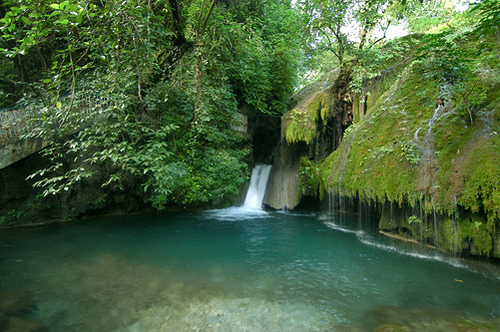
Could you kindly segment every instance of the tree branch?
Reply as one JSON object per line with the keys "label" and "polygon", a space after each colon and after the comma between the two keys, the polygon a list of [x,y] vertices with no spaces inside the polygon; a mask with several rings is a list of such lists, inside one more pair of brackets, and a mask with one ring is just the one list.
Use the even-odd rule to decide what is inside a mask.
{"label": "tree branch", "polygon": [[371,48],[376,44],[382,40],[386,38],[386,34],[389,27],[391,23],[391,21],[389,21],[384,31],[384,32],[383,36],[374,42],[368,47]]}

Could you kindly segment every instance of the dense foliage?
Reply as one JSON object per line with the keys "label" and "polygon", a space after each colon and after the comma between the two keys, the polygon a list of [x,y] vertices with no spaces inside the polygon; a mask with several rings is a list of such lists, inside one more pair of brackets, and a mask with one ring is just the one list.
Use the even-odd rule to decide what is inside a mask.
{"label": "dense foliage", "polygon": [[[52,163],[30,176],[46,195],[71,192],[83,182],[97,182],[108,190],[141,190],[154,207],[161,209],[172,204],[180,206],[201,206],[236,196],[247,178],[252,143],[231,129],[239,122],[237,113],[240,108],[249,108],[261,114],[282,115],[288,110],[290,97],[297,85],[338,68],[345,74],[342,99],[358,108],[354,121],[360,121],[368,104],[380,95],[370,96],[372,83],[390,85],[388,77],[403,68],[418,76],[432,96],[424,103],[426,109],[433,106],[435,97],[461,106],[456,110],[470,125],[474,124],[481,108],[487,104],[498,78],[499,5],[495,0],[483,0],[471,5],[471,10],[461,13],[466,6],[455,0],[428,1],[424,0],[350,0],[346,1],[316,0],[281,1],[277,0],[86,0],[0,0],[0,108],[29,103],[39,110],[31,119],[36,128],[31,137],[42,137],[51,143],[44,151]],[[396,147],[386,147],[376,157],[398,151],[414,167],[420,163],[412,142],[403,140]],[[291,120],[293,132],[288,142],[312,141],[311,128]],[[323,102],[324,97],[309,104],[321,104],[319,118],[331,116],[335,102]],[[391,27],[398,24],[400,30],[414,35],[388,41],[387,35]],[[301,82],[297,78],[299,73],[306,77]]]}
{"label": "dense foliage", "polygon": [[95,178],[109,188],[125,189],[138,182],[155,207],[162,208],[168,204],[195,206],[237,195],[248,174],[249,142],[230,128],[239,121],[236,115],[239,105],[248,104],[258,112],[280,114],[286,111],[289,97],[294,87],[299,57],[297,19],[289,1],[223,1],[207,0],[91,1],[5,0],[0,2],[1,54],[0,58],[2,107],[12,106],[15,102],[36,105],[40,112],[34,116],[35,130],[31,135],[50,140],[51,145],[43,152],[52,159],[52,165],[32,175],[46,195],[69,191],[83,179]]}

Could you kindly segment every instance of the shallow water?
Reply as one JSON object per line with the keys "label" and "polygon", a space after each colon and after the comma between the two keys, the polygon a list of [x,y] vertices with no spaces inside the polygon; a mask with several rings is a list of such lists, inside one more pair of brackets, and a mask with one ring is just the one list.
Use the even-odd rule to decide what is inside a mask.
{"label": "shallow water", "polygon": [[232,208],[224,210],[99,218],[72,224],[0,231],[0,290],[20,290],[30,292],[37,307],[23,318],[41,323],[52,331],[370,331],[376,329],[390,331],[397,328],[401,331],[495,331],[500,324],[500,265],[486,262],[475,262],[453,257],[412,244],[407,244],[378,234],[374,221],[354,215],[339,214],[266,212],[241,208]]}

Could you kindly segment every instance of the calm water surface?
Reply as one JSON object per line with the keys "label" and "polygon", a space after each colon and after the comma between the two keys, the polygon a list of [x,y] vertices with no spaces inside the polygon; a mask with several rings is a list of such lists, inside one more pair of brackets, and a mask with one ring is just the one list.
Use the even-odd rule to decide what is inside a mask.
{"label": "calm water surface", "polygon": [[342,214],[268,212],[231,208],[204,212],[112,217],[84,221],[72,224],[0,231],[0,291],[11,290],[30,292],[37,305],[24,319],[39,322],[53,331],[373,331],[391,331],[398,328],[402,331],[498,331],[500,324],[500,268],[498,264],[463,260],[415,245],[409,245],[380,235],[370,220]]}

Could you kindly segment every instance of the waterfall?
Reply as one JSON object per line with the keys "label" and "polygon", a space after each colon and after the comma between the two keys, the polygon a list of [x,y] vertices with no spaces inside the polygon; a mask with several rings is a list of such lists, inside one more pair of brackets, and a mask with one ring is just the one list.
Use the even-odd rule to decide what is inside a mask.
{"label": "waterfall", "polygon": [[252,172],[249,186],[244,204],[244,207],[251,208],[262,209],[262,204],[266,190],[268,180],[272,165],[256,165]]}

